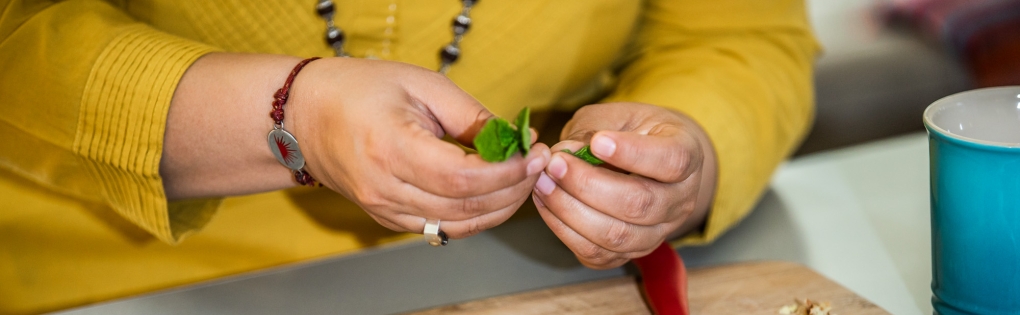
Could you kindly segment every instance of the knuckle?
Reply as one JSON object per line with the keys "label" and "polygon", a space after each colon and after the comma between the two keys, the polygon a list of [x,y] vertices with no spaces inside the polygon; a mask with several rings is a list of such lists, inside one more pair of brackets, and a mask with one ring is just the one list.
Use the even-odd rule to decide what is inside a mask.
{"label": "knuckle", "polygon": [[473,184],[472,177],[469,171],[465,170],[461,170],[454,172],[445,177],[445,187],[452,197],[465,197],[470,196],[474,185]]}
{"label": "knuckle", "polygon": [[376,209],[384,207],[388,204],[383,196],[374,190],[361,188],[363,189],[358,189],[353,192],[354,197],[361,206],[365,208],[372,209]]}
{"label": "knuckle", "polygon": [[655,203],[655,198],[651,189],[645,184],[640,184],[637,192],[625,195],[625,208],[624,213],[626,217],[637,220],[646,218],[651,209]]}
{"label": "knuckle", "polygon": [[611,250],[620,251],[629,243],[631,236],[631,225],[624,222],[614,220],[605,234],[605,247]]}
{"label": "knuckle", "polygon": [[686,219],[691,213],[693,213],[695,208],[697,204],[697,198],[689,197],[690,198],[685,198],[679,201],[677,206],[674,209],[682,219]]}
{"label": "knuckle", "polygon": [[665,160],[663,164],[666,166],[664,172],[664,179],[668,182],[675,182],[683,180],[683,175],[686,173],[691,161],[691,157],[681,150],[668,150],[664,155]]}
{"label": "knuckle", "polygon": [[588,263],[594,267],[600,269],[605,269],[612,268],[612,264],[619,259],[613,254],[611,254],[607,253],[597,257],[587,260]]}
{"label": "knuckle", "polygon": [[374,167],[384,169],[389,169],[399,157],[395,154],[392,154],[389,146],[390,142],[381,140],[385,136],[381,136],[377,130],[370,129],[364,131],[363,138],[366,140],[361,143],[364,147],[363,151],[367,161]]}
{"label": "knuckle", "polygon": [[471,219],[466,222],[467,226],[465,231],[463,237],[469,237],[480,233],[486,229],[478,219]]}
{"label": "knuckle", "polygon": [[576,252],[576,255],[580,257],[582,260],[590,262],[597,262],[602,259],[605,255],[605,250],[596,244],[592,243],[589,243],[579,248]]}
{"label": "knuckle", "polygon": [[463,216],[473,216],[479,213],[483,210],[484,203],[481,199],[477,198],[464,198],[459,201],[458,206],[458,213]]}

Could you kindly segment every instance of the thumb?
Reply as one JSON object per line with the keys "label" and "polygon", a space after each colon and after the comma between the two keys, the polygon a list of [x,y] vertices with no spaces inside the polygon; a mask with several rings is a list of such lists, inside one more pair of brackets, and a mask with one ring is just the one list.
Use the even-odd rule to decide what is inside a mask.
{"label": "thumb", "polygon": [[701,167],[703,152],[695,139],[677,128],[661,128],[659,133],[642,134],[634,132],[602,131],[593,136],[591,140],[591,152],[597,157],[608,163],[635,174],[654,179],[661,182],[672,183],[684,180]]}
{"label": "thumb", "polygon": [[422,73],[411,76],[404,88],[410,93],[413,105],[424,111],[436,120],[444,132],[462,144],[470,146],[474,137],[484,125],[488,119],[495,115],[473,97],[461,89],[448,78],[434,71],[423,69]]}

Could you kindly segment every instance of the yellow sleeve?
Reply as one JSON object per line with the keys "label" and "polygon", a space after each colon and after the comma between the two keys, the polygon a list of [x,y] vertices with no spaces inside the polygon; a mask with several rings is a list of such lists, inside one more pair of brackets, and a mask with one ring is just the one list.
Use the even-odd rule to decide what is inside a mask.
{"label": "yellow sleeve", "polygon": [[741,0],[695,1],[653,0],[648,2],[630,58],[620,74],[618,87],[607,101],[628,101],[654,104],[674,109],[691,116],[707,133],[717,152],[719,172],[715,197],[704,230],[682,239],[674,245],[706,243],[716,238],[748,213],[764,190],[774,169],[789,155],[805,134],[813,117],[812,64],[819,47],[813,38],[806,16],[803,0]]}
{"label": "yellow sleeve", "polygon": [[197,200],[168,205],[159,171],[167,112],[176,86],[186,69],[198,58],[213,48],[163,33],[134,20],[121,10],[105,1],[93,0],[49,1],[17,0],[0,0],[0,103],[4,111],[0,118],[0,165],[45,187],[111,209],[166,242],[173,243],[204,225],[218,205],[219,200]]}

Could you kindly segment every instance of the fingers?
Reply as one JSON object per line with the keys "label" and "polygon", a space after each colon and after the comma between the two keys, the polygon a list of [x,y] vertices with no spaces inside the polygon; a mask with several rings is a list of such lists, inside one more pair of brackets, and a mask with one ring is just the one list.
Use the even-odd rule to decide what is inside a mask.
{"label": "fingers", "polygon": [[[635,175],[629,175],[590,165],[585,161],[562,152],[556,152],[551,159],[546,172],[558,188],[590,207],[616,219],[634,224],[649,226],[674,221],[679,215],[679,211],[668,211],[677,208],[672,202],[677,191],[686,191],[682,185],[691,185],[691,182],[671,183],[661,183],[654,180]],[[694,202],[689,198],[684,198],[684,202]]]}
{"label": "fingers", "polygon": [[[527,194],[525,197],[510,205],[481,215],[464,220],[440,220],[440,228],[450,239],[459,239],[469,237],[496,226],[508,220],[527,199]],[[393,219],[385,219],[381,222],[377,217],[377,222],[393,230],[415,233],[422,233],[424,229],[425,217],[403,213],[393,215]],[[383,223],[385,222],[391,222],[396,228]]]}
{"label": "fingers", "polygon": [[461,239],[476,235],[481,232],[495,227],[501,224],[510,218],[520,207],[527,200],[526,196],[513,204],[497,210],[479,216],[464,220],[454,221],[442,221],[440,228],[452,239]]}
{"label": "fingers", "polygon": [[581,263],[588,267],[595,269],[605,269],[614,268],[624,264],[632,258],[643,256],[644,252],[630,253],[622,253],[609,250],[591,241],[574,230],[553,213],[549,209],[544,203],[542,198],[537,193],[532,196],[539,213],[543,220],[557,236],[575,255]]}
{"label": "fingers", "polygon": [[429,135],[421,133],[416,137],[402,141],[400,151],[395,153],[398,157],[383,162],[392,168],[394,176],[429,193],[448,198],[464,198],[486,194],[519,184],[527,178],[536,175],[544,169],[550,155],[548,147],[543,144],[536,144],[526,157],[521,157],[519,154],[504,162],[492,163],[482,160],[477,154],[466,154],[462,149]]}
{"label": "fingers", "polygon": [[633,224],[613,217],[590,207],[553,183],[551,179],[543,173],[536,184],[535,194],[547,208],[553,214],[574,231],[591,242],[601,247],[614,252],[625,253],[646,250],[661,242],[665,235],[662,231],[664,225],[658,224],[648,226]]}
{"label": "fingers", "polygon": [[463,198],[450,198],[434,195],[408,184],[404,183],[389,193],[386,198],[392,200],[403,207],[400,211],[407,214],[450,221],[458,221],[470,219],[516,203],[520,203],[527,198],[538,178],[538,173],[514,185],[488,194]]}
{"label": "fingers", "polygon": [[[526,160],[538,162],[533,173],[517,179],[516,173],[524,174],[524,171],[501,175],[498,170],[504,170],[506,163],[489,163],[482,161],[474,173],[458,173],[462,174],[474,174],[479,176],[457,179],[469,183],[476,180],[478,185],[464,186],[472,189],[460,189],[455,197],[450,194],[452,185],[450,174],[434,170],[424,171],[426,167],[421,167],[416,170],[414,167],[402,168],[403,171],[416,171],[418,183],[413,183],[402,179],[396,171],[393,180],[402,183],[384,185],[391,188],[384,190],[377,189],[379,203],[363,205],[377,209],[371,212],[384,213],[385,220],[376,219],[382,224],[387,220],[399,228],[394,230],[420,233],[425,218],[442,220],[441,229],[452,238],[461,238],[473,235],[502,223],[526,200],[546,163],[550,155],[548,147],[543,144],[537,144],[527,158],[515,157],[517,163]],[[450,161],[441,161],[437,164],[422,164],[430,167],[454,163]],[[455,157],[471,159],[477,155],[465,156],[462,150]],[[421,160],[429,161],[429,157],[420,157]],[[501,187],[490,191],[488,187]],[[460,170],[456,166],[451,170]],[[488,178],[490,174],[497,178]],[[500,181],[502,185],[493,185]],[[443,142],[447,146],[453,146]]]}
{"label": "fingers", "polygon": [[591,152],[597,157],[608,163],[621,169],[666,183],[673,183],[683,181],[701,167],[703,154],[697,140],[692,136],[684,132],[677,126],[664,124],[653,129],[647,135],[634,132],[602,131],[595,133],[591,140]]}
{"label": "fingers", "polygon": [[422,68],[421,70],[407,76],[407,80],[403,81],[403,87],[410,95],[412,104],[430,116],[435,118],[445,132],[462,144],[469,145],[477,133],[489,118],[495,116],[473,97],[461,89],[448,78],[438,73]]}
{"label": "fingers", "polygon": [[690,133],[688,124],[692,124],[694,129],[698,129],[696,125],[673,112],[652,105],[632,103],[609,103],[583,106],[563,129],[561,139],[591,144],[592,154],[614,167],[663,182],[680,182],[701,167],[703,156],[702,147],[696,136]]}

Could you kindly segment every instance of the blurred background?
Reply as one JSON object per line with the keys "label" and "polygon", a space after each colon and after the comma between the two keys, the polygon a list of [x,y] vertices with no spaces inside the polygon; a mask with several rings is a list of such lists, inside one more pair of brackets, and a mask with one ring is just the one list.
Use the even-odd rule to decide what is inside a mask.
{"label": "blurred background", "polygon": [[927,105],[942,97],[972,88],[1006,85],[1020,85],[1020,1],[1014,0],[807,0],[810,18],[824,51],[817,63],[815,76],[817,111],[814,129],[796,154],[805,154],[923,130],[921,115]]}

